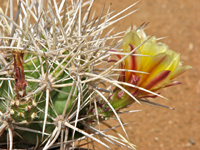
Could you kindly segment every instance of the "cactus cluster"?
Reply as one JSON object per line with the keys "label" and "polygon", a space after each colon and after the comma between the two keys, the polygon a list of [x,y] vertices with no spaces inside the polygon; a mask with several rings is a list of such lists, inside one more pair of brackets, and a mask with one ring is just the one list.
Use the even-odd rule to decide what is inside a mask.
{"label": "cactus cluster", "polygon": [[[14,12],[13,0],[7,0],[5,9],[0,8],[0,119],[0,146],[6,148],[31,148],[29,147],[48,149],[60,147],[60,149],[73,149],[88,145],[95,147],[94,142],[99,143],[108,148],[111,147],[99,139],[103,139],[109,142],[135,149],[133,144],[118,133],[119,137],[115,138],[104,133],[105,131],[100,129],[100,123],[112,117],[116,118],[126,134],[123,124],[118,114],[124,108],[135,102],[142,102],[151,103],[141,98],[148,97],[161,96],[155,92],[159,89],[169,85],[170,79],[165,82],[161,79],[163,74],[157,70],[158,75],[154,79],[150,74],[149,68],[143,70],[136,67],[136,65],[147,63],[147,54],[154,58],[158,53],[153,54],[140,52],[142,47],[148,49],[152,50],[156,42],[145,35],[143,29],[145,25],[140,26],[139,28],[131,27],[125,32],[121,32],[111,35],[112,29],[106,33],[103,31],[128,15],[120,17],[121,13],[133,7],[135,4],[116,14],[108,9],[107,13],[103,15],[104,9],[98,18],[91,11],[94,0],[77,1],[73,0],[70,2],[63,0],[58,1],[54,0],[41,1],[31,0],[21,0],[17,1],[17,11]],[[159,60],[165,56],[171,58],[168,63],[174,71],[180,63],[176,57],[176,53],[167,53],[162,57],[158,57],[154,62]],[[144,86],[149,83],[143,84],[144,78],[149,78],[148,82],[152,84],[151,88]],[[191,67],[188,66],[182,69],[180,66],[181,70],[179,74]],[[167,68],[168,75],[173,71]],[[155,90],[150,89],[154,86],[159,87]],[[111,130],[115,130],[114,127],[107,126]],[[159,53],[164,53],[161,48]],[[176,62],[176,66],[172,65]]]}

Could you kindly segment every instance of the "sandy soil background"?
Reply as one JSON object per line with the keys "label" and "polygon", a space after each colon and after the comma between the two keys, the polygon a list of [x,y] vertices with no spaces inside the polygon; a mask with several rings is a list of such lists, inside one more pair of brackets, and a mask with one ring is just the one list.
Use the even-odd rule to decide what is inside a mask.
{"label": "sandy soil background", "polygon": [[[155,101],[174,108],[177,110],[171,110],[144,105],[140,106],[136,104],[132,105],[128,110],[141,109],[144,111],[122,116],[124,122],[135,121],[127,126],[126,129],[132,143],[136,145],[138,150],[200,150],[200,65],[200,9],[199,10],[200,0],[193,0],[189,2],[188,0],[141,0],[131,11],[139,8],[138,11],[115,25],[117,30],[122,24],[122,30],[124,30],[132,24],[140,25],[144,22],[150,22],[147,29],[145,30],[148,35],[154,35],[157,37],[168,37],[161,41],[168,44],[171,49],[181,53],[181,60],[186,64],[194,67],[176,79],[181,81],[183,85],[179,85],[162,90],[162,94],[171,100],[168,101],[160,98],[156,98]],[[112,2],[112,10],[120,11],[137,1],[134,0],[100,0],[95,3],[95,9],[100,12],[105,3],[106,9]],[[116,150],[122,148],[115,147]]]}
{"label": "sandy soil background", "polygon": [[[200,66],[199,58],[200,52],[200,8],[199,10],[200,0],[194,0],[190,1],[186,0],[141,0],[138,4],[131,9],[131,11],[139,8],[138,11],[115,25],[118,30],[122,24],[121,30],[125,30],[132,24],[140,25],[144,22],[151,22],[145,32],[149,35],[154,35],[157,37],[168,37],[161,41],[168,44],[171,49],[181,53],[181,59],[185,64],[193,66],[193,68],[182,75],[177,79],[182,82],[182,84],[162,90],[162,95],[170,99],[169,101],[158,98],[155,99],[156,102],[175,108],[177,110],[170,110],[163,108],[158,108],[146,105],[141,106],[136,104],[132,105],[128,110],[134,110],[141,109],[144,111],[122,116],[124,122],[135,121],[126,127],[131,142],[135,144],[138,150],[200,150]],[[96,0],[94,8],[99,14],[105,4],[105,9],[112,3],[111,9],[118,12],[137,1],[135,0]],[[115,150],[122,149],[118,147],[114,147]],[[0,0],[1,3],[4,0]]]}

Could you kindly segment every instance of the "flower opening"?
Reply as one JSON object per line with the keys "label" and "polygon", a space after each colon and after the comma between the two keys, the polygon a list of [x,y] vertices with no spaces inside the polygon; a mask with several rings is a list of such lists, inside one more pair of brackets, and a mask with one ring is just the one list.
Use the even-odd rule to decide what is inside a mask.
{"label": "flower opening", "polygon": [[[131,26],[125,33],[125,35],[123,39],[123,43],[122,48],[125,54],[134,51],[131,56],[130,54],[121,64],[121,69],[125,69],[128,71],[122,71],[119,78],[119,81],[125,82],[135,86],[143,88],[152,92],[156,92],[162,88],[178,84],[181,82],[171,82],[171,80],[178,76],[187,70],[191,68],[191,66],[182,66],[182,63],[180,61],[180,54],[174,51],[169,49],[167,45],[163,43],[157,41],[156,37],[152,36],[153,37],[146,36],[146,35],[143,29],[138,29],[137,30],[135,26]],[[121,91],[121,89],[117,88],[113,95],[110,99],[113,106],[117,109],[126,107],[134,102],[134,100],[124,92],[123,95],[121,93],[121,97],[117,96]],[[149,97],[157,97],[147,92],[133,87],[127,86],[123,87],[129,92],[137,99]],[[136,49],[141,43],[143,45]],[[144,71],[146,73],[140,73]]]}

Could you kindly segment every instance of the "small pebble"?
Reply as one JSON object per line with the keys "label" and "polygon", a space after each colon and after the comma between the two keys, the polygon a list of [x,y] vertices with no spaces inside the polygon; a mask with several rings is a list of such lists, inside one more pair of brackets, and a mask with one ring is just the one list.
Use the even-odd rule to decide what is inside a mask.
{"label": "small pebble", "polygon": [[190,51],[193,50],[194,46],[193,43],[190,43],[189,45],[189,49]]}
{"label": "small pebble", "polygon": [[154,137],[154,140],[157,141],[160,139],[158,137]]}
{"label": "small pebble", "polygon": [[195,143],[194,139],[191,137],[189,139],[189,143],[192,145],[196,144]]}

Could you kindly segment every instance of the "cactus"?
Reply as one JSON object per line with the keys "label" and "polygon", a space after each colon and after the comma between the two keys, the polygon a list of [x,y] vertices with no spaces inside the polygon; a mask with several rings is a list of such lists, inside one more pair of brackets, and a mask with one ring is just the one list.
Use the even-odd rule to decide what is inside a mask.
{"label": "cactus", "polygon": [[[144,53],[140,52],[142,47],[149,47],[156,43],[155,39],[146,37],[143,30],[145,24],[138,28],[132,27],[127,30],[122,41],[123,31],[110,36],[112,29],[104,35],[104,30],[125,17],[117,18],[123,12],[133,7],[136,3],[121,12],[114,14],[108,10],[104,17],[101,12],[100,18],[95,18],[91,11],[93,0],[81,1],[72,0],[70,4],[65,0],[59,2],[53,1],[40,1],[22,0],[17,3],[18,9],[14,20],[13,15],[13,2],[8,0],[6,10],[0,9],[1,36],[0,43],[0,93],[1,97],[0,104],[0,142],[5,149],[7,145],[9,149],[16,148],[28,148],[32,147],[46,149],[55,148],[58,146],[62,149],[72,149],[87,145],[93,145],[93,142],[97,142],[110,149],[110,146],[97,138],[99,137],[109,142],[135,149],[134,145],[127,139],[123,137],[118,133],[119,137],[115,137],[107,135],[100,128],[99,124],[102,123],[112,130],[116,132],[115,127],[109,127],[104,121],[112,117],[116,117],[125,133],[124,125],[118,115],[122,109],[135,102],[141,102],[152,103],[143,99],[145,97],[161,96],[156,93],[159,89],[169,85],[170,80],[191,67],[190,66],[182,67],[179,61],[174,60],[178,54],[170,52],[167,53],[171,59],[168,65],[170,69],[166,67],[167,76],[177,68],[179,72],[165,82],[160,82],[147,74],[152,73],[147,69],[139,69],[135,66],[129,66],[128,63],[137,64],[144,55],[152,55],[148,53]],[[8,17],[7,10],[10,10],[10,17]],[[146,83],[142,82],[146,79],[150,79]],[[115,55],[120,59],[113,59]],[[140,54],[141,56],[134,56],[134,54]],[[85,142],[80,145],[80,141]],[[86,140],[90,137],[91,141]],[[159,77],[164,74],[158,74]],[[120,49],[121,44],[123,50]],[[99,126],[95,129],[95,125]]]}

